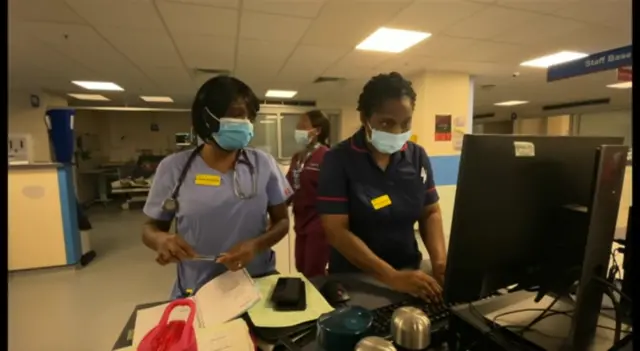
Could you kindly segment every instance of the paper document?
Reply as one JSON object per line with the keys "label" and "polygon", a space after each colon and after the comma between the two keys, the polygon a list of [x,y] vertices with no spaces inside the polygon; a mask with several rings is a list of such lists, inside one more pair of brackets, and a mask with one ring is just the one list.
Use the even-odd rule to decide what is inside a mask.
{"label": "paper document", "polygon": [[[260,300],[260,293],[253,281],[245,269],[234,272],[228,271],[215,278],[206,284],[190,299],[196,303],[196,317],[194,321],[194,329],[213,327],[231,320],[243,314]],[[147,333],[158,324],[169,303],[137,311],[133,340],[133,345],[137,346]],[[169,320],[186,320],[190,311],[187,306],[179,306],[172,311]]]}
{"label": "paper document", "polygon": [[232,321],[215,327],[209,327],[196,330],[196,336],[198,351],[254,351],[254,346],[246,323],[241,319],[236,319]]}
{"label": "paper document", "polygon": [[[293,326],[318,319],[323,314],[333,311],[333,309],[316,288],[301,274],[299,273],[290,275],[274,275],[254,280],[263,298],[252,307],[248,312],[251,319],[255,326],[262,327],[272,327],[277,328]],[[275,311],[271,305],[270,298],[277,281],[280,277],[294,277],[301,278],[304,282],[306,290],[306,298],[307,308],[303,311]]]}

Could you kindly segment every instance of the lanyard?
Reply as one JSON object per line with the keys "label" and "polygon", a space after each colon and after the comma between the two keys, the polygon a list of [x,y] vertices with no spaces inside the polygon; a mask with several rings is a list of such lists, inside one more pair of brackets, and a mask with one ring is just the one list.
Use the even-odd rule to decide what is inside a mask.
{"label": "lanyard", "polygon": [[300,187],[300,176],[304,167],[306,163],[321,144],[317,143],[311,149],[307,151],[304,157],[300,157],[295,164],[292,172],[293,180],[293,186],[294,190],[298,190]]}

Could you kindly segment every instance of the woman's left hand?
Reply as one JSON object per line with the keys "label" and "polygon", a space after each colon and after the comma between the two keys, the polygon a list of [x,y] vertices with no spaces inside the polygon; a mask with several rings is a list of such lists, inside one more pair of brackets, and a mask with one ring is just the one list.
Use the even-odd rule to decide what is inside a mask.
{"label": "woman's left hand", "polygon": [[229,250],[226,252],[221,254],[219,258],[215,261],[218,263],[223,264],[231,271],[236,271],[245,268],[253,259],[256,254],[257,250],[255,243],[252,240],[241,242],[235,245]]}

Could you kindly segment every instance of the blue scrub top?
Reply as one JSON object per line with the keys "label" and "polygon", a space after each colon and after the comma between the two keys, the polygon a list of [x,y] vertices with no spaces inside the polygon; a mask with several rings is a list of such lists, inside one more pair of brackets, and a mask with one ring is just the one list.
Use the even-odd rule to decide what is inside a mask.
{"label": "blue scrub top", "polygon": [[[278,167],[272,156],[260,150],[246,149],[248,158],[255,169],[254,175],[257,179],[257,195],[250,199],[241,199],[234,193],[234,170],[224,174],[210,168],[199,155],[194,160],[187,174],[178,196],[179,210],[175,215],[177,232],[201,255],[216,256],[226,251],[239,242],[255,238],[264,233],[267,228],[267,207],[284,203],[293,192],[288,182]],[[162,210],[162,202],[171,196],[192,149],[169,155],[158,166],[143,212],[148,216],[157,220],[172,220],[173,214]],[[178,273],[180,285],[176,281],[171,296],[176,299],[187,289],[191,289],[195,292],[203,285],[226,270],[223,265],[205,261],[186,261],[178,264]],[[246,268],[253,277],[275,271],[275,253],[271,249],[257,255]],[[252,193],[253,180],[249,167],[246,163],[238,162],[235,169],[239,180],[240,192],[248,195]],[[195,184],[196,176],[218,176],[221,183],[217,186]]]}
{"label": "blue scrub top", "polygon": [[[320,214],[343,214],[349,216],[349,226],[352,233],[357,236],[379,257],[397,269],[419,267],[422,256],[419,250],[413,226],[422,214],[425,207],[436,203],[439,199],[435,186],[431,164],[424,148],[411,142],[407,142],[403,149],[391,155],[391,159],[386,171],[379,168],[367,148],[365,132],[362,128],[350,138],[340,143],[325,155],[319,178],[319,183],[317,207]],[[359,272],[359,270],[337,251],[332,249],[328,270],[332,273]]]}

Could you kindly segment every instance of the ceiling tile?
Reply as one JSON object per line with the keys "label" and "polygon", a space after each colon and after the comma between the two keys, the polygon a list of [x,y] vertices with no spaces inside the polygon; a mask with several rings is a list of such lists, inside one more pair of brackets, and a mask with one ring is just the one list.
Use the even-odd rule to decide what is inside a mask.
{"label": "ceiling tile", "polygon": [[311,20],[307,19],[288,17],[280,15],[265,14],[245,11],[241,17],[240,38],[245,39],[266,40],[272,42],[278,42],[297,43],[304,34],[311,23]]}
{"label": "ceiling tile", "polygon": [[526,23],[521,26],[510,29],[492,38],[493,40],[503,42],[523,45],[528,44],[537,44],[551,41],[555,38],[570,33],[575,33],[581,30],[586,29],[587,25],[577,21],[549,16],[540,16],[539,20]]}
{"label": "ceiling tile", "polygon": [[206,35],[235,38],[237,35],[238,11],[230,9],[223,9],[205,6],[190,5],[171,2],[159,2],[157,5],[164,20],[172,34],[180,33]]}
{"label": "ceiling tile", "polygon": [[444,31],[443,34],[459,37],[482,39],[489,39],[506,31],[515,28],[525,25],[539,17],[533,13],[503,8],[493,6],[481,11],[449,28]]}
{"label": "ceiling tile", "polygon": [[11,20],[40,21],[64,23],[81,24],[85,23],[84,19],[79,16],[68,6],[65,4],[64,0],[9,0],[8,5],[8,13]]}
{"label": "ceiling tile", "polygon": [[[81,62],[97,73],[105,76],[110,81],[116,80],[134,83],[138,80],[145,81],[147,79],[138,68],[133,65],[127,58],[117,51],[91,28],[86,26],[43,23],[29,23],[32,35],[56,50],[72,58],[76,61]],[[71,79],[86,79],[79,77],[74,77]]]}
{"label": "ceiling tile", "polygon": [[[384,25],[394,18],[397,14],[412,2],[411,0],[377,1],[335,0],[330,0],[323,8],[317,18],[311,25],[302,40],[301,44],[324,47],[348,47],[353,48],[379,27]],[[357,14],[357,20],[353,16]]]}
{"label": "ceiling tile", "polygon": [[541,13],[549,14],[553,14],[559,9],[564,6],[568,3],[575,0],[498,0],[493,3],[498,5],[514,9],[523,10]]}
{"label": "ceiling tile", "polygon": [[631,0],[612,0],[600,1],[588,0],[577,3],[571,1],[553,14],[562,17],[575,19],[593,23],[612,24],[619,22],[626,23],[630,23],[632,15]]}
{"label": "ceiling tile", "polygon": [[499,43],[488,41],[475,40],[467,49],[467,52],[464,56],[464,60],[469,61],[474,61],[513,64],[521,62],[528,49],[518,45]]}
{"label": "ceiling tile", "polygon": [[363,78],[370,77],[376,73],[376,67],[393,56],[392,54],[383,53],[360,51],[354,50],[328,69],[322,74],[325,76],[345,78],[349,79],[356,78]]}
{"label": "ceiling tile", "polygon": [[446,1],[436,0],[426,0],[424,1],[417,1],[400,12],[387,26],[402,29],[423,31],[434,34],[462,20],[487,7],[486,4],[468,2],[459,0],[450,0]]}
{"label": "ceiling tile", "polygon": [[236,39],[227,37],[218,37],[201,35],[181,34],[176,34],[174,38],[179,51],[186,63],[190,68],[213,69],[233,69],[235,54]]}
{"label": "ceiling tile", "polygon": [[182,67],[182,63],[171,40],[164,29],[160,30],[134,30],[122,28],[110,27],[98,27],[99,32],[119,51],[141,67]]}
{"label": "ceiling tile", "polygon": [[158,15],[152,0],[66,0],[68,5],[82,17],[95,26],[108,26],[138,29],[162,29],[163,25]]}
{"label": "ceiling tile", "polygon": [[269,81],[273,80],[295,48],[295,44],[279,43],[275,43],[251,40],[241,40],[239,44],[236,70],[235,74],[240,77],[254,77],[258,81]]}
{"label": "ceiling tile", "polygon": [[[183,91],[190,91],[193,87],[193,82],[189,74],[185,69],[177,68],[145,68],[145,71],[152,81],[153,81],[164,91],[173,93]],[[195,91],[193,91],[193,92],[195,96]]]}
{"label": "ceiling tile", "polygon": [[238,9],[240,0],[164,0],[164,1],[168,2],[172,2],[184,4],[198,5],[215,7],[222,8]]}
{"label": "ceiling tile", "polygon": [[309,46],[298,46],[288,60],[283,68],[279,73],[278,78],[294,82],[305,81],[312,81],[319,76],[332,64],[336,62],[351,50],[324,48]]}
{"label": "ceiling tile", "polygon": [[415,46],[415,47],[408,50],[407,53],[440,58],[462,57],[460,55],[466,55],[468,49],[471,45],[475,44],[475,40],[471,39],[451,37],[443,35],[438,35],[429,38]]}
{"label": "ceiling tile", "polygon": [[243,8],[247,10],[264,13],[307,18],[313,18],[317,17],[322,7],[326,2],[326,0],[243,0]]}

